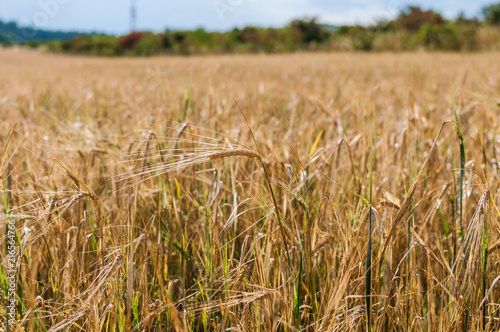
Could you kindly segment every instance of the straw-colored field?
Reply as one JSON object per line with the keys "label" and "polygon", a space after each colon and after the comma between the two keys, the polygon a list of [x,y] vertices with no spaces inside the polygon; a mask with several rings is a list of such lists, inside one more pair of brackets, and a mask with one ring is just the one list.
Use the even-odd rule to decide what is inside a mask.
{"label": "straw-colored field", "polygon": [[0,151],[2,288],[18,305],[0,308],[0,326],[6,327],[6,318],[28,331],[314,331],[473,331],[500,329],[500,270],[499,175],[500,55],[495,53],[476,54],[315,54],[109,59],[60,56],[22,50],[0,50]]}

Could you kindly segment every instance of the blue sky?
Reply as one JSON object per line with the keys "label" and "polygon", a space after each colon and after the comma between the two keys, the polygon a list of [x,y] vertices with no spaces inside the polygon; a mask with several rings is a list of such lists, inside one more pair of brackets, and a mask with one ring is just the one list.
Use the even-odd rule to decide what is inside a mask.
{"label": "blue sky", "polygon": [[[478,0],[474,1],[456,0],[435,1],[373,0],[355,0],[351,1],[325,0],[188,0],[184,1],[162,0],[137,0],[137,27],[141,30],[161,31],[166,28],[175,29],[192,29],[200,27],[210,30],[228,30],[236,26],[240,27],[248,25],[269,26],[281,26],[294,19],[308,15],[318,16],[321,22],[336,24],[370,23],[381,17],[393,17],[402,8],[409,4],[414,4],[439,11],[448,17],[454,17],[462,11],[469,15],[477,15],[482,7],[495,1]],[[127,33],[130,28],[130,0],[0,0],[0,19],[17,21],[27,25],[33,25],[39,28],[88,31],[98,31],[117,34]]]}

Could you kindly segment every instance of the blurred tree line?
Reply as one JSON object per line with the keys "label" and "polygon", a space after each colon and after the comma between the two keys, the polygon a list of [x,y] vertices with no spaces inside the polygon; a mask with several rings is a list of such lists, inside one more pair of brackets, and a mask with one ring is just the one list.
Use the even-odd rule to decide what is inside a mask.
{"label": "blurred tree line", "polygon": [[[29,26],[21,26],[14,22],[4,22],[0,21],[0,44],[6,45],[20,43],[29,43],[33,41],[43,42],[44,41],[70,39],[82,34],[75,31],[53,31],[41,29],[37,29]],[[87,36],[92,34],[83,34]]]}
{"label": "blurred tree line", "polygon": [[79,36],[68,40],[44,42],[31,42],[30,46],[37,47],[42,46],[57,52],[111,56],[146,56],[158,54],[179,54],[183,55],[198,54],[255,53],[281,53],[301,50],[344,51],[360,50],[365,51],[404,51],[427,50],[472,51],[479,50],[500,50],[500,2],[483,8],[481,18],[468,18],[461,14],[454,20],[445,19],[441,14],[431,10],[425,10],[417,6],[409,6],[402,10],[397,17],[391,20],[381,20],[369,26],[331,26],[318,23],[316,18],[296,19],[283,28],[263,28],[250,26],[241,29],[237,28],[227,32],[211,32],[201,29],[190,31],[174,31],[168,30],[162,33],[134,32],[121,37],[102,35]]}

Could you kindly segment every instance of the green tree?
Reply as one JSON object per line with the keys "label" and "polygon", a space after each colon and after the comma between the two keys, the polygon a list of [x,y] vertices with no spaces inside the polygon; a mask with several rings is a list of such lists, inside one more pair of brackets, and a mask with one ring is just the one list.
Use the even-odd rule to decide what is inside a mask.
{"label": "green tree", "polygon": [[159,53],[162,48],[162,44],[163,40],[162,40],[161,36],[153,34],[154,33],[144,33],[144,36],[135,44],[134,49],[134,54],[142,56],[148,56]]}
{"label": "green tree", "polygon": [[2,31],[0,31],[0,44],[7,44],[5,45],[11,44],[11,40],[8,35],[8,34]]}
{"label": "green tree", "polygon": [[352,40],[353,46],[356,50],[367,51],[372,50],[373,44],[375,37],[375,33],[369,28],[361,26],[355,26],[352,30]]}
{"label": "green tree", "polygon": [[483,18],[484,16],[484,21],[490,24],[496,25],[500,25],[500,3],[496,3],[483,8],[482,10]]}
{"label": "green tree", "polygon": [[292,21],[290,25],[293,39],[306,45],[314,42],[316,43],[320,43],[324,41],[329,37],[329,33],[324,29],[323,25],[317,23],[315,17],[310,19],[304,19],[296,20]]}
{"label": "green tree", "polygon": [[435,50],[453,50],[457,51],[461,49],[463,45],[461,40],[456,26],[452,25],[439,26],[427,24],[421,27],[416,35],[416,39],[417,43],[423,46],[428,49]]}

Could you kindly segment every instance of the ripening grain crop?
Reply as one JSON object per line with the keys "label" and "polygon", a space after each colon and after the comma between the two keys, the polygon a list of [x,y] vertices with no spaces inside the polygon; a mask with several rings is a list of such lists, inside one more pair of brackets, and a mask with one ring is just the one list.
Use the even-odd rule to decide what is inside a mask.
{"label": "ripening grain crop", "polygon": [[[16,325],[9,330],[48,331],[494,331],[500,330],[500,209],[500,161],[500,57],[498,53],[468,54],[422,53],[257,55],[104,59],[50,54],[19,49],[0,50],[0,166],[2,261],[0,284],[6,296],[9,290],[9,241],[15,244]],[[6,327],[6,305],[0,307],[0,325]]]}

